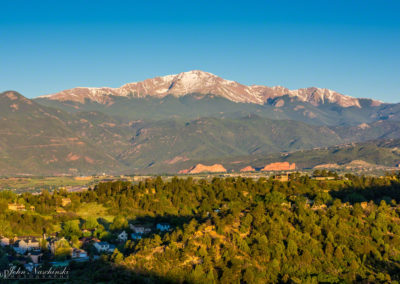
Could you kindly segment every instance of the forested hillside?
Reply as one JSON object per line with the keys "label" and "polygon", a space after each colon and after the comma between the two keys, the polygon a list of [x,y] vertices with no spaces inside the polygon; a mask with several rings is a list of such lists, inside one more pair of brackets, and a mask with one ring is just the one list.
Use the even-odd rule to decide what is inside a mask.
{"label": "forested hillside", "polygon": [[[134,279],[151,283],[167,282],[176,283],[258,283],[273,282],[296,283],[330,283],[364,281],[397,283],[400,279],[400,209],[398,205],[400,201],[400,174],[380,178],[348,176],[332,181],[318,181],[294,173],[288,182],[279,182],[272,179],[215,178],[211,181],[175,178],[169,182],[164,182],[161,178],[151,179],[135,185],[125,182],[102,183],[87,192],[70,194],[63,192],[52,194],[44,193],[38,196],[23,194],[18,198],[18,202],[36,206],[36,213],[27,211],[23,213],[5,210],[4,204],[16,198],[14,194],[2,193],[1,198],[0,228],[2,234],[41,234],[44,228],[49,233],[56,231],[70,241],[70,246],[79,246],[78,238],[88,234],[86,228],[95,237],[114,242],[121,230],[131,231],[127,223],[142,224],[168,223],[172,228],[167,232],[154,232],[140,239],[117,244],[117,248],[112,255],[103,255],[100,260],[83,264],[71,264],[72,279],[86,282],[111,281]],[[90,204],[100,204],[109,210],[106,214],[116,217],[92,219],[94,216],[79,217],[80,208]],[[68,196],[72,202],[65,213],[55,213],[61,198]]]}

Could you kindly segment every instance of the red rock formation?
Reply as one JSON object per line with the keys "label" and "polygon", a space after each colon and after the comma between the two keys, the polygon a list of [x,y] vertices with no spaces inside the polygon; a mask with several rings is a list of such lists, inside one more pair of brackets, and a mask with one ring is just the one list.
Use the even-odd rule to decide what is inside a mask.
{"label": "red rock formation", "polygon": [[209,166],[208,166],[201,164],[197,164],[197,165],[189,169],[185,169],[178,172],[180,174],[186,174],[188,173],[193,174],[205,172],[214,172],[212,173],[221,172],[227,172],[227,170],[220,164],[216,164]]}
{"label": "red rock formation", "polygon": [[191,169],[192,168],[188,169],[184,169],[179,171],[178,174],[188,174]]}
{"label": "red rock formation", "polygon": [[246,167],[241,169],[240,172],[251,172],[256,171],[252,166],[248,166]]}
{"label": "red rock formation", "polygon": [[287,162],[275,162],[277,163],[272,163],[265,166],[261,171],[280,171],[291,170],[295,170],[296,166],[295,163],[291,164]]}

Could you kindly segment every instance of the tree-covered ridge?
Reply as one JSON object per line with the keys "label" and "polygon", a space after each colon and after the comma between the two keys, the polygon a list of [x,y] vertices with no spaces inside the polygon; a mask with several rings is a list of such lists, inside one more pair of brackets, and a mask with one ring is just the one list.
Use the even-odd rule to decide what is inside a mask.
{"label": "tree-covered ridge", "polygon": [[[102,258],[102,264],[96,263],[97,271],[91,271],[92,264],[78,268],[88,273],[74,275],[82,280],[91,281],[98,279],[116,279],[103,271],[124,271],[125,275],[140,275],[150,280],[159,281],[199,283],[218,283],[311,282],[351,282],[365,280],[380,282],[400,281],[400,208],[397,204],[400,200],[400,175],[393,175],[380,178],[347,175],[345,179],[325,181],[317,181],[305,176],[293,174],[289,182],[279,182],[272,179],[215,178],[211,181],[173,178],[169,183],[157,178],[134,184],[119,181],[99,184],[87,192],[70,194],[63,193],[35,195],[25,194],[20,196],[21,201],[37,206],[37,213],[48,216],[57,205],[57,198],[68,195],[72,201],[68,211],[70,220],[82,204],[96,202],[109,208],[109,214],[117,215],[107,229],[112,232],[128,228],[128,222],[145,223],[168,222],[174,228],[168,233],[154,233],[140,240],[129,240],[110,256]],[[71,221],[64,220],[61,234],[68,239],[76,239],[82,235],[78,224],[72,225]],[[98,227],[96,220],[87,221],[80,226]],[[3,223],[7,223],[11,212],[1,213]],[[28,221],[38,225],[40,218]]]}

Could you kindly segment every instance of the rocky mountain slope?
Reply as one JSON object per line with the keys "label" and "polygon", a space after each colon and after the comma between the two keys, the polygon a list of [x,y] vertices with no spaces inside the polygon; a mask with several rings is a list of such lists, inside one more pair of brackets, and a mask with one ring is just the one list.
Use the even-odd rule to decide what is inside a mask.
{"label": "rocky mountain slope", "polygon": [[0,93],[0,175],[17,174],[58,174],[67,173],[76,174],[80,172],[93,173],[100,172],[113,167],[119,168],[120,163],[95,143],[77,133],[71,126],[75,124],[80,124],[84,122],[59,110],[42,106],[32,101],[15,92],[8,92]]}
{"label": "rocky mountain slope", "polygon": [[[322,169],[360,171],[378,171],[382,174],[386,171],[400,170],[400,139],[387,139],[383,140],[378,140],[356,143],[352,143],[306,150],[295,151],[287,153],[275,153],[271,154],[265,153],[250,155],[234,156],[227,158],[218,158],[197,160],[181,162],[174,165],[177,170],[184,169],[202,162],[205,165],[210,165],[215,163],[219,163],[229,171],[241,172],[252,171],[259,171],[268,166],[276,164],[290,163],[291,165],[295,164],[296,170],[309,169]],[[151,170],[157,172],[156,166]]]}
{"label": "rocky mountain slope", "polygon": [[[181,170],[192,168],[197,164],[215,159],[212,164],[219,164],[233,157],[246,157],[267,156],[277,152],[287,155],[295,151],[309,151],[307,161],[294,162],[300,167],[311,165],[313,149],[377,139],[400,139],[400,104],[386,104],[373,100],[348,97],[327,89],[312,88],[291,90],[281,87],[247,86],[200,71],[191,71],[173,75],[165,76],[125,85],[119,88],[77,88],[31,100],[15,92],[9,91],[0,94],[0,167],[0,175],[31,174],[86,174],[106,172],[111,173],[175,173]],[[238,170],[257,166],[238,162]]]}
{"label": "rocky mountain slope", "polygon": [[150,79],[140,82],[127,84],[119,88],[76,88],[49,95],[39,97],[35,101],[46,106],[55,107],[69,112],[90,111],[99,111],[111,116],[115,116],[127,122],[133,120],[194,119],[204,117],[224,117],[237,118],[253,114],[275,120],[294,120],[316,125],[355,125],[375,122],[381,120],[400,120],[400,104],[387,104],[374,100],[349,97],[327,89],[311,88],[292,90],[283,87],[249,86],[223,79],[210,73],[199,71],[191,71],[183,73]]}
{"label": "rocky mountain slope", "polygon": [[259,153],[270,153],[300,149],[310,149],[321,146],[338,144],[343,141],[336,133],[326,126],[311,126],[301,122],[271,120],[253,115],[248,117],[234,119],[226,118],[202,118],[188,121],[176,120],[167,120],[151,122],[139,122],[132,124],[133,135],[131,141],[131,147],[119,155],[118,159],[127,164],[138,166],[135,170],[145,168],[149,170],[153,167],[168,169],[176,163],[188,160],[194,160],[199,158],[208,159],[215,157],[228,157],[234,155],[247,155]]}
{"label": "rocky mountain slope", "polygon": [[[271,87],[257,85],[247,86],[234,81],[226,80],[211,73],[195,70],[194,71],[184,72],[174,75],[169,75],[145,80],[141,82],[129,83],[118,88],[111,88],[107,87],[99,88],[90,88],[80,87],[62,91],[58,93],[48,95],[40,97],[53,100],[66,101],[73,101],[83,103],[87,100],[103,104],[107,104],[112,102],[112,97],[125,97],[142,98],[148,96],[162,98],[168,95],[179,97],[190,94],[213,95],[222,97],[234,102],[243,103],[264,104],[267,100],[286,95],[290,97],[294,97],[301,101],[310,103],[315,106],[326,103],[333,103],[343,107],[361,107],[359,99],[344,95],[328,89],[318,88],[313,87],[294,90],[290,90],[281,86]],[[377,106],[381,104],[379,101],[372,101],[373,106]]]}
{"label": "rocky mountain slope", "polygon": [[68,112],[38,104],[35,100],[30,100],[15,92],[5,92],[0,95],[0,123],[2,134],[0,138],[0,174],[86,174],[103,172],[116,173],[150,172],[154,173],[175,172],[192,167],[200,161],[216,158],[215,164],[230,157],[242,156],[267,155],[279,152],[289,153],[298,150],[309,150],[314,148],[374,139],[400,138],[400,122],[392,120],[382,120],[371,123],[365,123],[354,126],[331,126],[311,125],[300,121],[286,120],[273,120],[252,114],[246,116],[220,117],[207,117],[195,119],[136,120],[127,122],[98,111]]}
{"label": "rocky mountain slope", "polygon": [[[169,120],[149,122],[136,122],[131,125],[134,132],[131,142],[131,147],[119,155],[118,159],[127,164],[138,166],[135,170],[161,171],[169,169],[175,169],[179,170],[188,168],[186,165],[193,166],[193,161],[200,159],[205,160],[219,157],[213,162],[218,164],[218,159],[224,159],[231,156],[279,153],[283,152],[287,153],[299,150],[311,150],[315,148],[344,144],[351,142],[361,142],[378,139],[400,138],[400,122],[392,121],[381,121],[370,124],[365,124],[354,126],[329,127],[325,126],[312,126],[299,121],[272,120],[253,115],[240,118],[203,118],[192,120]],[[175,166],[183,163],[186,167],[180,168]]]}

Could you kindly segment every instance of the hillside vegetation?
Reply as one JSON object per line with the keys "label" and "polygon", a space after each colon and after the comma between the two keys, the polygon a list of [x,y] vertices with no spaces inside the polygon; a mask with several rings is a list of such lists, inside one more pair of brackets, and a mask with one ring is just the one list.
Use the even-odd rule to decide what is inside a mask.
{"label": "hillside vegetation", "polygon": [[[18,202],[36,206],[36,212],[12,212],[3,207],[17,196],[4,192],[0,198],[0,233],[5,235],[20,234],[41,234],[44,228],[48,232],[56,231],[74,246],[78,245],[77,240],[84,234],[83,229],[92,228],[93,236],[113,242],[122,229],[129,231],[128,222],[141,224],[167,222],[173,228],[167,232],[154,232],[138,240],[131,240],[119,245],[113,254],[105,254],[97,261],[71,265],[71,279],[84,282],[141,280],[150,283],[316,283],[329,283],[365,281],[387,283],[398,283],[400,272],[400,207],[400,186],[398,174],[381,178],[348,176],[344,179],[329,181],[315,181],[306,176],[292,174],[289,182],[281,182],[262,178],[258,180],[240,178],[213,179],[212,181],[175,178],[169,182],[164,182],[161,178],[149,179],[136,185],[126,182],[100,183],[87,192],[75,193],[57,192],[51,195],[45,192],[41,195],[24,194],[18,198]],[[97,220],[87,216],[80,220],[79,211],[89,205],[94,214],[104,214],[117,216],[111,221],[101,218]],[[64,214],[56,213],[56,209],[62,197],[69,197],[72,201]],[[54,226],[61,221],[61,227]]]}

